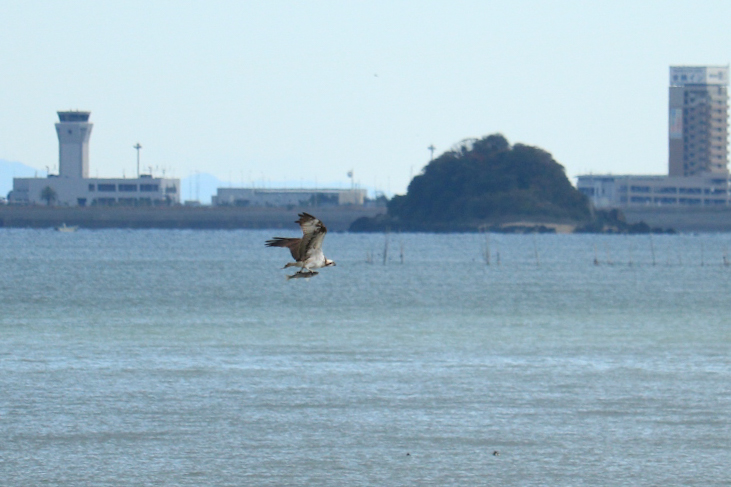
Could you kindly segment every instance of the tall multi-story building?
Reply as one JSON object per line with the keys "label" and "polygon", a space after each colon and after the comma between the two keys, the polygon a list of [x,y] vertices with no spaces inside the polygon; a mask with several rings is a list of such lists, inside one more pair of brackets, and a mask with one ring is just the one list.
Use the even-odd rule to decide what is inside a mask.
{"label": "tall multi-story building", "polygon": [[669,102],[669,176],[697,176],[709,173],[716,175],[728,175],[728,102],[729,66],[671,66],[670,71]]}
{"label": "tall multi-story building", "polygon": [[90,112],[78,111],[58,111],[59,122],[55,124],[59,142],[59,174],[49,174],[44,178],[13,178],[13,189],[9,195],[9,202],[16,204],[53,204],[67,206],[140,206],[180,204],[180,179],[154,177],[150,174],[143,174],[135,178],[89,178],[89,141],[93,125],[89,120]]}

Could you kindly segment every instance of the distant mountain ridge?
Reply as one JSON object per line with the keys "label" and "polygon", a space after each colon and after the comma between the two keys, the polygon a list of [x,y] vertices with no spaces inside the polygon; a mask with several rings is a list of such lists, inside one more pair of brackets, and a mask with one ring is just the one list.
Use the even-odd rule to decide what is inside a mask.
{"label": "distant mountain ridge", "polygon": [[203,204],[210,204],[212,196],[216,194],[219,187],[223,187],[228,183],[225,183],[212,174],[206,173],[199,173],[185,178],[181,178],[181,203],[191,200],[198,200]]}
{"label": "distant mountain ridge", "polygon": [[33,177],[36,175],[41,175],[42,172],[36,169],[19,162],[11,161],[0,159],[0,196],[7,197],[8,193],[12,190],[13,182],[13,178],[18,177]]}

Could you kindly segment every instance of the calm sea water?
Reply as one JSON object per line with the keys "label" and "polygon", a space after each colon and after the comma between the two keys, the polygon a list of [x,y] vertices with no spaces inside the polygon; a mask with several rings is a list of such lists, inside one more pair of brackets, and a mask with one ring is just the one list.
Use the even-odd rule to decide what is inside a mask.
{"label": "calm sea water", "polygon": [[[731,249],[731,235],[625,236],[563,236],[455,235],[327,235],[325,253],[339,264],[310,280],[286,280],[281,266],[289,260],[286,250],[264,248],[266,238],[298,234],[295,224],[290,231],[84,231],[68,234],[37,230],[0,230],[0,486],[204,485],[731,485],[731,267],[722,266],[723,254]],[[491,266],[482,257],[489,242]]]}

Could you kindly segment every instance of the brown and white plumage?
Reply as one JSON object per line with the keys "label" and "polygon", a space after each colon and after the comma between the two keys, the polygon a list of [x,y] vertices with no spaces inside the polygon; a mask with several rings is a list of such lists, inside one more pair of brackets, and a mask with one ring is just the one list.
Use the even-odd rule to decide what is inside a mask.
{"label": "brown and white plumage", "polygon": [[266,241],[265,245],[269,247],[284,247],[289,249],[291,254],[295,261],[294,263],[287,263],[284,268],[292,266],[301,267],[301,272],[314,270],[323,267],[336,265],[333,261],[326,258],[322,251],[322,245],[327,229],[321,221],[312,215],[303,212],[299,214],[299,219],[294,222],[299,224],[304,235],[300,238],[288,238],[276,237],[270,240]]}

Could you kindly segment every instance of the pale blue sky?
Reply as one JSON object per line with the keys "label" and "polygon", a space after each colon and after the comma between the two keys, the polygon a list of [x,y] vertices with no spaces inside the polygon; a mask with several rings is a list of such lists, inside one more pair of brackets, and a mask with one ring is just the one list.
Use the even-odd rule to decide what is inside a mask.
{"label": "pale blue sky", "polygon": [[181,178],[197,170],[234,183],[300,181],[321,186],[348,183],[346,172],[352,168],[361,185],[395,193],[404,192],[410,178],[428,162],[430,143],[441,153],[463,138],[502,132],[510,141],[540,146],[553,154],[571,177],[587,172],[661,174],[667,172],[667,90],[669,65],[728,64],[731,57],[731,2],[727,1],[313,1],[309,2],[131,1],[0,1],[0,158],[40,168],[57,165],[56,110],[89,109],[94,128],[90,144],[92,176],[134,175],[136,162],[133,144],[141,142],[143,165],[158,166]]}

